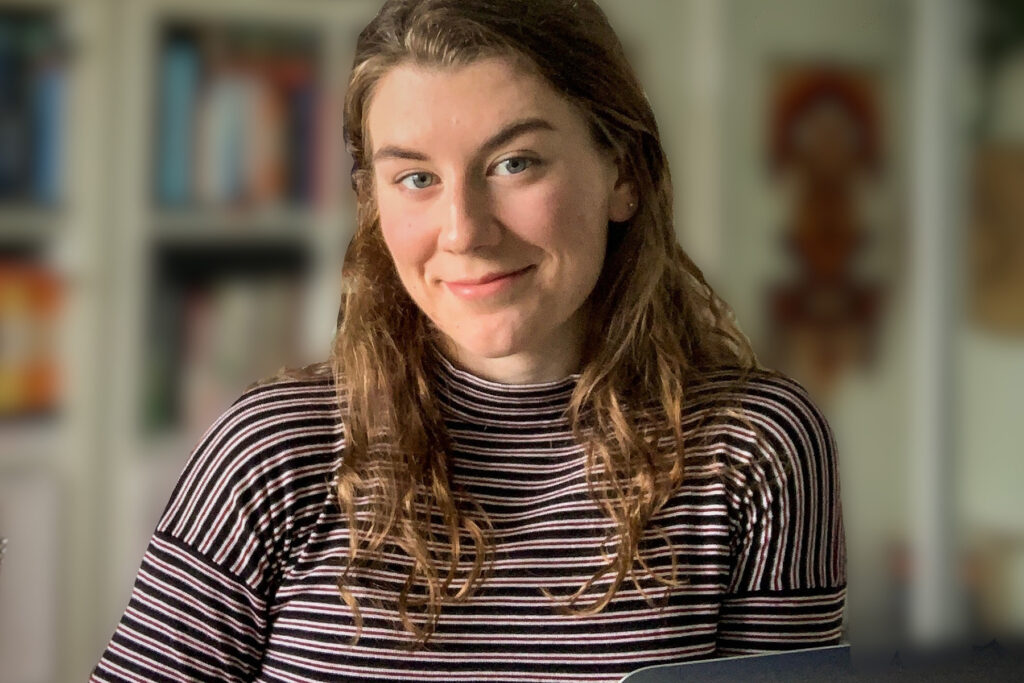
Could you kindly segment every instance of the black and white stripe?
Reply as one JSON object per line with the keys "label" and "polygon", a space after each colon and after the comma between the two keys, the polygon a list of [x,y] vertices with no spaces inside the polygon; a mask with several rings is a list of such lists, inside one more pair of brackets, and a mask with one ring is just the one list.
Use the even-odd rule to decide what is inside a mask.
{"label": "black and white stripe", "polygon": [[[490,515],[497,544],[492,575],[469,601],[445,607],[435,635],[425,649],[413,650],[391,614],[366,603],[362,638],[350,645],[355,626],[335,587],[349,537],[329,485],[344,443],[333,386],[329,378],[277,382],[248,391],[202,438],[185,469],[145,555],[128,608],[93,675],[92,681],[317,681],[338,680],[503,681],[613,681],[640,666],[712,656],[833,644],[840,639],[845,591],[845,556],[834,444],[828,425],[798,385],[782,378],[758,373],[738,392],[725,372],[690,393],[686,413],[688,472],[683,487],[653,521],[644,543],[645,559],[666,572],[673,558],[663,539],[669,537],[686,584],[667,592],[652,582],[624,585],[604,612],[584,617],[567,615],[541,591],[568,597],[605,561],[602,552],[611,525],[587,495],[582,449],[574,442],[563,414],[577,378],[517,388],[488,382],[444,364],[435,383],[454,445],[450,455],[453,479]],[[396,551],[384,565],[361,569],[360,595],[385,595],[403,585],[408,560]],[[745,418],[706,419],[727,392]]]}

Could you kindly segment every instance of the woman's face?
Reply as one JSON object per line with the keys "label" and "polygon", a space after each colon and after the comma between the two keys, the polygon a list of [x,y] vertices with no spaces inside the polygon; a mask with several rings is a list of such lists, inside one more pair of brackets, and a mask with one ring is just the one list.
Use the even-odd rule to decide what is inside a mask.
{"label": "woman's face", "polygon": [[577,368],[583,327],[584,303],[596,283],[604,261],[608,220],[625,221],[631,216],[632,184],[621,181],[613,156],[597,147],[581,114],[543,80],[503,59],[484,59],[463,67],[442,69],[400,64],[378,82],[367,115],[375,188],[383,236],[403,284],[413,300],[445,335],[455,360],[472,371],[499,381],[527,382],[559,378]]}

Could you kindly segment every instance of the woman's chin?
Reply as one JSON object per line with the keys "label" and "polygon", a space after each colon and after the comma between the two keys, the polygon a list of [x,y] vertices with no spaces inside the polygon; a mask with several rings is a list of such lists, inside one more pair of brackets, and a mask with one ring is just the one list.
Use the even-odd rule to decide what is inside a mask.
{"label": "woman's chin", "polygon": [[514,344],[499,344],[489,340],[472,340],[468,341],[452,340],[450,349],[457,360],[466,364],[470,364],[474,362],[493,362],[519,355],[526,350]]}

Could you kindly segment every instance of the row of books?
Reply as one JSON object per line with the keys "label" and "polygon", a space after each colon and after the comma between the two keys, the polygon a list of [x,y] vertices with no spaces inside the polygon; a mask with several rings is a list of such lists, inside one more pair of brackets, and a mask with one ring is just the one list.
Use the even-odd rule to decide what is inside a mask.
{"label": "row of books", "polygon": [[318,82],[316,55],[312,48],[296,49],[291,42],[278,50],[272,38],[254,47],[229,43],[219,27],[167,31],[159,57],[159,101],[156,166],[157,202],[165,207],[213,204],[244,206],[290,205],[307,206],[317,203],[321,192],[327,122],[325,99]]}
{"label": "row of books", "polygon": [[159,287],[151,310],[146,380],[145,425],[149,431],[180,429],[192,436],[198,435],[254,381],[270,376],[283,366],[295,363],[300,338],[301,284],[293,275],[239,275],[215,280],[203,284],[166,282]]}
{"label": "row of books", "polygon": [[22,12],[7,9],[0,11],[0,201],[34,204],[48,206],[58,203],[62,194],[64,162],[63,132],[66,109],[67,67],[57,29],[51,16],[35,12]]}
{"label": "row of books", "polygon": [[57,407],[60,392],[58,335],[59,313],[64,294],[64,288],[60,276],[43,266],[16,262],[0,262],[0,417],[6,418],[27,416],[52,412]]}

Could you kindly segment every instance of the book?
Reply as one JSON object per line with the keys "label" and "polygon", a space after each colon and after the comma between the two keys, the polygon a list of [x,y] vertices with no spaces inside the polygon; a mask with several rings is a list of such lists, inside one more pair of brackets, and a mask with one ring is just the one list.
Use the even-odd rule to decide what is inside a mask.
{"label": "book", "polygon": [[30,160],[31,117],[28,105],[29,57],[22,43],[22,24],[0,14],[0,200],[15,200],[24,199],[27,192]]}
{"label": "book", "polygon": [[195,114],[201,67],[198,49],[194,42],[186,37],[178,37],[165,44],[160,59],[160,106],[158,144],[158,196],[160,204],[173,206],[189,204],[193,199],[193,155],[195,140]]}
{"label": "book", "polygon": [[66,72],[62,65],[54,60],[48,60],[39,65],[34,75],[32,120],[34,121],[32,152],[33,163],[32,198],[39,204],[51,206],[58,204],[63,193],[64,160],[63,154]]}
{"label": "book", "polygon": [[252,383],[273,374],[280,367],[296,362],[298,350],[298,317],[300,293],[294,276],[254,276],[225,278],[203,287],[196,287],[186,294],[181,360],[178,376],[180,383],[180,414],[183,428],[189,435],[198,435]]}
{"label": "book", "polygon": [[[264,29],[236,34],[237,27],[209,26],[192,30],[193,41],[168,42],[162,65],[162,124],[158,155],[161,201],[165,204],[195,202],[214,207],[265,208],[283,204],[310,205],[316,201],[322,155],[320,133],[322,112],[311,47],[286,31]],[[191,199],[185,187],[192,189]]]}
{"label": "book", "polygon": [[2,10],[0,14],[0,200],[31,203],[49,206],[59,202],[63,189],[64,160],[63,150],[67,68],[53,17],[43,12]]}
{"label": "book", "polygon": [[58,407],[61,390],[59,367],[58,318],[64,293],[64,287],[58,275],[43,266],[14,262],[0,262],[0,338],[4,341],[0,361],[0,417],[15,417],[50,412]]}

